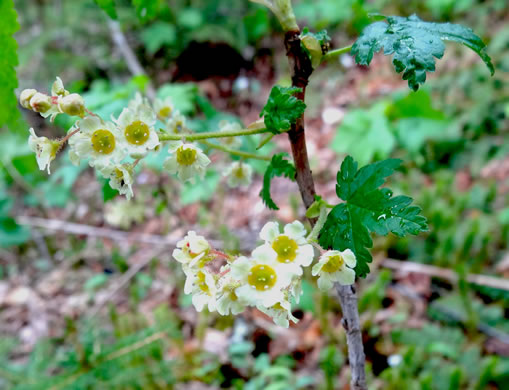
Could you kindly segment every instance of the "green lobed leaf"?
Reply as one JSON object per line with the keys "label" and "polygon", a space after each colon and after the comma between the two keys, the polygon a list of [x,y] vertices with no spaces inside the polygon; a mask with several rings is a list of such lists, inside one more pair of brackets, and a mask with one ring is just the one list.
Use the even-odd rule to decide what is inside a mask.
{"label": "green lobed leaf", "polygon": [[344,160],[338,173],[336,190],[338,197],[344,201],[333,208],[329,214],[319,236],[319,242],[322,248],[340,250],[351,249],[356,255],[357,259],[356,274],[360,277],[365,277],[369,272],[369,264],[372,260],[369,250],[373,245],[370,233],[386,235],[390,232],[400,237],[410,234],[414,235],[427,230],[426,219],[420,215],[421,208],[411,205],[412,199],[406,196],[393,196],[392,191],[386,188],[379,188],[385,181],[400,165],[401,161],[397,159],[390,159],[371,164],[358,169],[357,164],[349,155]]}
{"label": "green lobed leaf", "polygon": [[97,5],[105,12],[106,12],[109,17],[116,20],[118,16],[117,15],[116,9],[115,0],[94,0]]}
{"label": "green lobed leaf", "polygon": [[294,165],[288,161],[284,159],[286,153],[280,153],[274,155],[264,174],[263,185],[262,189],[260,192],[260,196],[268,208],[274,210],[279,210],[278,206],[274,202],[271,197],[270,190],[271,182],[272,178],[276,177],[281,177],[283,176],[293,181],[295,178],[296,171]]}
{"label": "green lobed leaf", "polygon": [[401,17],[395,16],[387,17],[387,22],[376,22],[366,27],[361,35],[352,46],[351,52],[358,64],[369,65],[375,53],[383,49],[385,55],[394,55],[393,63],[397,72],[403,74],[403,79],[408,81],[409,87],[414,90],[418,89],[420,84],[424,83],[426,79],[426,72],[435,72],[435,58],[441,59],[445,50],[444,40],[448,40],[458,42],[468,47],[478,54],[488,67],[492,75],[494,74],[494,67],[489,56],[486,52],[486,44],[469,28],[458,24],[425,22],[415,15],[408,17]]}
{"label": "green lobed leaf", "polygon": [[18,86],[15,68],[18,64],[17,49],[17,44],[12,35],[20,28],[17,19],[17,14],[14,8],[14,4],[12,0],[2,0],[0,3],[0,38],[0,47],[2,51],[0,58],[0,127],[15,122],[19,116],[19,112],[17,108],[17,99],[14,90]]}
{"label": "green lobed leaf", "polygon": [[306,108],[306,104],[300,100],[296,98],[293,94],[303,91],[299,88],[293,87],[283,87],[275,85],[272,89],[267,102],[260,115],[260,117],[264,116],[264,123],[268,130],[275,134],[278,134],[290,129],[291,125],[295,123],[299,117],[303,114]]}

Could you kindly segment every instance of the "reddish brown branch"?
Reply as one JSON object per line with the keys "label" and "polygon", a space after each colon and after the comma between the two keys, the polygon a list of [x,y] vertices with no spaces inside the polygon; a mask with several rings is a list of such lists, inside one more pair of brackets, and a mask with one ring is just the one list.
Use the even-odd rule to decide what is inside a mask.
{"label": "reddish brown branch", "polygon": [[[351,372],[351,390],[367,390],[365,372],[365,357],[362,340],[362,335],[359,318],[355,286],[341,286],[336,284],[336,288],[344,316],[342,322],[346,332],[349,361]],[[294,162],[296,169],[296,179],[305,207],[308,208],[314,202],[315,190],[312,173],[310,169],[305,138],[304,115],[302,115],[291,128],[288,133],[291,145]],[[288,31],[285,36],[285,45],[292,75],[292,85],[302,89],[296,96],[299,100],[305,101],[306,87],[313,70],[311,62],[308,56],[301,47],[299,35],[300,31]],[[317,219],[309,221],[314,225]]]}

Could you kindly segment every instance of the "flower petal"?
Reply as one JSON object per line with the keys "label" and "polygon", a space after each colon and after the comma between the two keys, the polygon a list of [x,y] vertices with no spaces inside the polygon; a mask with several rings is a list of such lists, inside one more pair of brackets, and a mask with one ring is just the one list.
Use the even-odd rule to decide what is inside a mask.
{"label": "flower petal", "polygon": [[354,283],[355,281],[355,271],[349,268],[345,267],[343,269],[335,273],[337,275],[336,280],[342,285],[350,285]]}
{"label": "flower petal", "polygon": [[286,225],[284,228],[284,233],[290,237],[294,239],[298,239],[305,236],[306,234],[306,230],[303,224],[299,221],[295,221]]}
{"label": "flower petal", "polygon": [[345,262],[348,267],[353,268],[356,266],[356,262],[357,263],[355,254],[349,249],[347,249],[341,253],[341,255],[343,258]]}
{"label": "flower petal", "polygon": [[271,242],[280,234],[279,225],[277,222],[267,222],[263,227],[260,232],[260,238],[265,241],[267,242]]}

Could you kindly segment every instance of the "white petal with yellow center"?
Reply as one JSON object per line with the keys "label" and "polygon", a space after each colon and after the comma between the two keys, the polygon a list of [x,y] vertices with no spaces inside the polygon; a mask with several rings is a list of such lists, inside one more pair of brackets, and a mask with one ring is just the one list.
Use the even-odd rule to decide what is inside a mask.
{"label": "white petal with yellow center", "polygon": [[128,154],[137,158],[146,155],[151,150],[155,149],[160,143],[159,138],[154,127],[156,120],[155,115],[151,108],[145,105],[140,105],[136,111],[125,108],[116,121],[121,133],[121,139],[122,145],[126,150]]}
{"label": "white petal with yellow center", "polygon": [[30,135],[28,141],[29,146],[32,151],[36,154],[36,159],[40,170],[47,169],[48,174],[50,174],[50,164],[55,158],[58,151],[60,147],[60,143],[57,141],[50,140],[46,137],[38,137],[35,133],[34,128],[29,128]]}
{"label": "white petal with yellow center", "polygon": [[177,142],[169,146],[169,150],[171,154],[165,161],[163,165],[165,170],[172,174],[177,174],[180,180],[187,181],[192,179],[196,176],[203,178],[205,174],[206,168],[210,163],[210,159],[204,154],[200,148],[192,144],[185,144],[181,142]]}
{"label": "white petal with yellow center", "polygon": [[70,138],[68,143],[72,150],[79,159],[83,159],[90,158],[89,164],[94,167],[95,165],[103,167],[112,164],[119,163],[125,156],[125,151],[121,148],[120,137],[120,131],[112,122],[104,121],[97,117],[93,116],[88,116],[76,123],[77,128],[81,131]]}
{"label": "white petal with yellow center", "polygon": [[333,250],[325,252],[320,258],[318,262],[312,267],[312,276],[319,276],[317,283],[319,288],[323,291],[327,291],[333,287],[334,282],[337,282],[342,285],[352,285],[355,281],[355,272],[353,269],[356,264],[356,258],[354,253],[349,248],[344,251],[337,251]]}

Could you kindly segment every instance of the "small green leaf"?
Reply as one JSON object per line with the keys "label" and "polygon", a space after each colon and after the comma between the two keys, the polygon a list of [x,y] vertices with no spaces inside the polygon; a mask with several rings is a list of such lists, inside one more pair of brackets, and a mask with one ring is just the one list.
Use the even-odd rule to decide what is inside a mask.
{"label": "small green leaf", "polygon": [[306,106],[304,102],[296,98],[293,94],[303,91],[300,88],[292,87],[287,88],[275,85],[272,89],[267,102],[260,115],[260,117],[264,116],[264,122],[267,129],[276,134],[289,130],[290,128],[304,112],[306,108]]}
{"label": "small green leaf", "polygon": [[141,38],[147,50],[150,54],[154,54],[165,45],[171,45],[175,43],[177,37],[176,30],[175,26],[171,24],[164,22],[155,22],[144,30],[143,30],[141,34]]}
{"label": "small green leaf", "polygon": [[132,0],[132,2],[135,7],[137,16],[141,21],[145,22],[154,19],[157,14],[159,4],[159,0]]}
{"label": "small green leaf", "polygon": [[328,51],[329,43],[331,39],[328,35],[326,30],[323,30],[317,33],[311,33],[307,27],[305,27],[302,32],[300,37],[301,41],[301,47],[308,55],[312,63],[313,68],[318,67],[324,54]]}
{"label": "small green leaf", "polygon": [[104,11],[105,11],[110,18],[115,20],[118,18],[116,10],[115,0],[94,0],[97,5]]}
{"label": "small green leaf", "polygon": [[0,38],[0,45],[2,52],[0,59],[0,128],[6,124],[11,124],[17,121],[19,117],[19,112],[17,108],[17,99],[14,90],[18,86],[15,68],[18,64],[17,49],[17,44],[12,35],[19,29],[16,12],[12,0],[2,0],[0,3]]}
{"label": "small green leaf", "polygon": [[349,155],[343,162],[337,176],[337,183],[336,190],[338,197],[344,201],[333,208],[329,214],[319,236],[319,242],[322,248],[340,250],[350,249],[356,254],[357,260],[356,272],[359,277],[365,277],[369,272],[369,263],[373,260],[369,251],[373,244],[369,233],[373,232],[380,235],[386,235],[390,232],[398,236],[414,235],[427,230],[426,219],[419,214],[421,209],[415,206],[411,206],[412,199],[406,196],[399,196],[393,197],[392,191],[386,188],[379,188],[400,164],[401,160],[393,159],[385,160],[365,166],[357,170],[357,163]]}
{"label": "small green leaf", "polygon": [[403,74],[403,79],[408,81],[409,87],[414,90],[418,89],[420,84],[424,83],[426,79],[426,72],[435,72],[435,58],[441,59],[445,50],[444,40],[448,40],[458,42],[468,47],[478,54],[488,67],[492,75],[494,74],[494,67],[489,56],[486,52],[486,45],[471,29],[457,24],[424,22],[415,15],[406,18],[395,16],[387,17],[387,22],[376,22],[366,27],[361,35],[353,45],[351,52],[358,64],[369,65],[375,53],[383,49],[385,55],[394,55],[393,63],[397,72]]}
{"label": "small green leaf", "polygon": [[279,210],[279,209],[272,199],[270,192],[271,180],[275,177],[286,177],[293,181],[295,178],[296,171],[294,165],[288,161],[284,159],[285,153],[281,153],[273,156],[272,159],[265,172],[263,182],[263,187],[260,193],[260,196],[268,208],[274,210]]}

